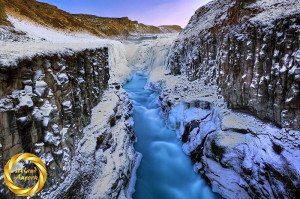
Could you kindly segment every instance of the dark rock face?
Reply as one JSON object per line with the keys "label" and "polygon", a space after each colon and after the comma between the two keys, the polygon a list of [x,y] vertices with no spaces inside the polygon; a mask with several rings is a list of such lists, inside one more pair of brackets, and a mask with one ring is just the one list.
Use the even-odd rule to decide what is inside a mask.
{"label": "dark rock face", "polygon": [[[110,85],[110,88],[104,92],[100,102],[93,110],[93,115],[90,124],[83,129],[84,136],[79,142],[69,175],[59,184],[57,188],[43,191],[39,196],[42,198],[59,198],[94,198],[105,199],[110,198],[114,199],[121,198],[129,198],[128,188],[130,185],[130,180],[136,161],[137,155],[133,147],[133,141],[134,133],[132,127],[131,117],[126,119],[126,115],[131,116],[133,110],[131,109],[132,105],[124,91],[117,90]],[[114,127],[109,126],[111,118],[115,118],[115,123]],[[105,115],[110,117],[102,117]]]}
{"label": "dark rock face", "polygon": [[215,1],[199,9],[173,46],[173,50],[169,58],[169,67],[174,75],[185,74],[189,80],[202,79],[208,84],[217,84],[222,94],[231,108],[249,112],[263,119],[271,121],[280,127],[300,129],[300,50],[300,24],[299,1],[295,0],[275,3],[262,0],[252,1],[244,1],[227,0],[223,1]]}
{"label": "dark rock face", "polygon": [[[300,14],[295,16],[285,18],[274,22],[274,26],[269,27],[257,27],[256,25],[248,24],[240,29],[231,31],[224,41],[221,55],[219,83],[225,98],[229,103],[229,106],[236,109],[245,109],[258,116],[262,119],[270,120],[282,127],[288,127],[300,129],[300,83],[299,79],[300,63],[299,57],[300,37]],[[243,34],[244,38],[240,38],[239,34]],[[227,54],[224,49],[229,49]]]}
{"label": "dark rock face", "polygon": [[[217,86],[219,92],[230,107],[244,113],[236,113],[223,108],[218,108],[217,96],[213,102],[214,106],[210,115],[205,118],[197,118],[182,125],[179,131],[183,142],[183,149],[191,158],[195,165],[196,170],[209,181],[213,189],[225,198],[297,198],[300,190],[300,152],[299,148],[300,110],[300,84],[299,80],[300,62],[300,4],[298,0],[281,1],[253,0],[249,1],[229,0],[214,1],[199,9],[191,19],[188,25],[179,36],[175,42],[169,56],[168,66],[173,75],[183,75],[195,85],[192,81],[199,82],[203,85],[213,88]],[[261,121],[272,121],[278,128]],[[163,110],[167,112],[173,107],[163,106]],[[257,117],[261,120],[248,115],[248,113]]]}
{"label": "dark rock face", "polygon": [[28,152],[36,154],[44,160],[48,169],[48,177],[46,188],[54,185],[64,178],[68,173],[70,169],[70,163],[73,158],[76,144],[81,137],[83,128],[90,123],[92,108],[99,102],[103,92],[107,87],[109,78],[108,57],[108,48],[100,48],[102,49],[87,50],[69,55],[55,55],[47,56],[39,55],[30,60],[20,60],[17,68],[2,70],[0,72],[0,167],[2,169],[8,160],[14,155],[21,152]]}

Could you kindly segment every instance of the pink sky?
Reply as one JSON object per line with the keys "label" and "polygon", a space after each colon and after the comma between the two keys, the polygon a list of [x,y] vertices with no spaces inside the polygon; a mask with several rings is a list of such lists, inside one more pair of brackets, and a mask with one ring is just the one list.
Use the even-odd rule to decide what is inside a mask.
{"label": "pink sky", "polygon": [[133,13],[131,14],[131,18],[135,19],[139,19],[140,18],[143,23],[154,25],[170,25],[175,24],[179,25],[183,27],[186,26],[191,17],[199,7],[200,7],[211,1],[212,0],[179,0],[175,2],[170,2],[163,4],[158,5],[150,10],[144,12],[142,16],[141,16],[139,12]]}
{"label": "pink sky", "polygon": [[184,27],[188,22],[191,17],[199,7],[209,2],[211,0],[38,0],[54,5],[58,6],[59,8],[69,12],[74,13],[93,14],[98,16],[109,17],[124,17],[126,16],[133,20],[136,20],[143,23],[150,25],[171,25],[176,24]]}

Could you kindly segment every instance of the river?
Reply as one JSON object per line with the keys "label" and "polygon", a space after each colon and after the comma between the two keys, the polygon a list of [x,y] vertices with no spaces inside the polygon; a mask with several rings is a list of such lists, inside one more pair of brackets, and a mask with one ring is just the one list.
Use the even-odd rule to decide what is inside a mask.
{"label": "river", "polygon": [[140,74],[135,74],[131,80],[124,87],[132,101],[134,110],[133,115],[134,125],[133,127],[137,137],[137,141],[135,144],[135,148],[143,157],[136,174],[137,176],[135,188],[135,192],[132,199],[214,199],[219,198],[199,175],[194,172],[192,163],[188,156],[184,154],[181,148],[182,144],[176,136],[175,132],[167,127],[160,111],[159,105],[157,104],[158,96],[154,91],[145,88],[147,81],[147,76]]}

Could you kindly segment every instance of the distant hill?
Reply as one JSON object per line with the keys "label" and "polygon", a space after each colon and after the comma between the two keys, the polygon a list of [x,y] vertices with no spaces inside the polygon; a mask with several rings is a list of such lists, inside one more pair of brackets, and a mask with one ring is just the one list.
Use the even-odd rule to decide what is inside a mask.
{"label": "distant hill", "polygon": [[176,32],[180,32],[182,31],[182,27],[178,25],[162,25],[164,26],[159,26],[160,30],[163,32],[167,33],[171,32],[175,33]]}
{"label": "distant hill", "polygon": [[63,30],[74,31],[86,31],[98,36],[120,36],[118,35],[126,36],[131,34],[158,33],[175,32],[179,32],[182,30],[180,26],[163,26],[159,27],[146,25],[138,22],[130,20],[128,17],[118,18],[110,18],[100,17],[92,15],[78,14],[72,14],[65,11],[59,9],[55,6],[50,5],[46,3],[39,2],[35,0],[0,0],[0,25],[11,25],[7,19],[7,15],[11,15],[16,16],[20,18],[30,20],[39,24],[57,29]]}
{"label": "distant hill", "polygon": [[130,20],[128,17],[118,18],[112,18],[98,17],[93,15],[77,14],[76,14],[72,16],[74,16],[76,20],[77,21],[83,24],[88,24],[94,27],[96,30],[101,32],[108,36],[121,35],[128,35],[131,33],[161,33],[161,32],[160,28],[153,26],[146,25],[135,21]]}

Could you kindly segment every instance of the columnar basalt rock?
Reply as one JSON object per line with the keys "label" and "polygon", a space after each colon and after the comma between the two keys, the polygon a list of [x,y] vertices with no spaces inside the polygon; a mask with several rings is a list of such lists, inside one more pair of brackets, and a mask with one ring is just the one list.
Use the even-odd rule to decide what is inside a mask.
{"label": "columnar basalt rock", "polygon": [[[23,152],[28,152],[36,154],[44,160],[48,169],[48,174],[47,187],[50,187],[61,181],[68,173],[70,169],[70,163],[73,158],[76,146],[78,142],[83,135],[83,128],[90,123],[92,108],[97,105],[104,91],[108,86],[109,75],[108,56],[108,48],[100,48],[93,50],[87,50],[80,52],[64,54],[46,55],[38,55],[30,59],[19,60],[17,65],[0,70],[0,138],[0,168],[2,169],[9,158],[18,153]],[[1,188],[1,192],[8,189]]]}
{"label": "columnar basalt rock", "polygon": [[262,0],[252,1],[243,1],[228,0],[224,1],[214,1],[199,9],[183,32],[179,36],[173,47],[168,61],[171,71],[174,75],[185,74],[189,80],[202,79],[208,84],[217,84],[222,94],[231,108],[249,112],[263,119],[271,121],[280,127],[300,129],[300,89],[299,74],[300,66],[299,62],[300,50],[300,24],[299,1],[294,0],[282,2],[270,2]]}
{"label": "columnar basalt rock", "polygon": [[[191,158],[195,165],[195,170],[205,177],[215,191],[219,193],[225,198],[297,198],[300,189],[299,148],[300,108],[299,56],[300,42],[300,4],[298,0],[281,1],[253,0],[248,1],[230,0],[214,1],[196,11],[186,28],[180,34],[173,46],[168,59],[168,66],[175,79],[185,78],[184,83],[187,79],[191,82],[162,90],[161,96],[161,105],[166,114],[174,122],[174,112],[182,114],[175,125],[183,142],[183,149]],[[185,121],[189,113],[189,105],[185,107],[187,111],[180,109],[175,96],[181,94],[181,99],[207,100],[211,104],[210,115],[203,117],[203,113],[207,113],[207,109],[199,108],[199,114],[193,120]],[[197,96],[191,91],[198,91]]]}

